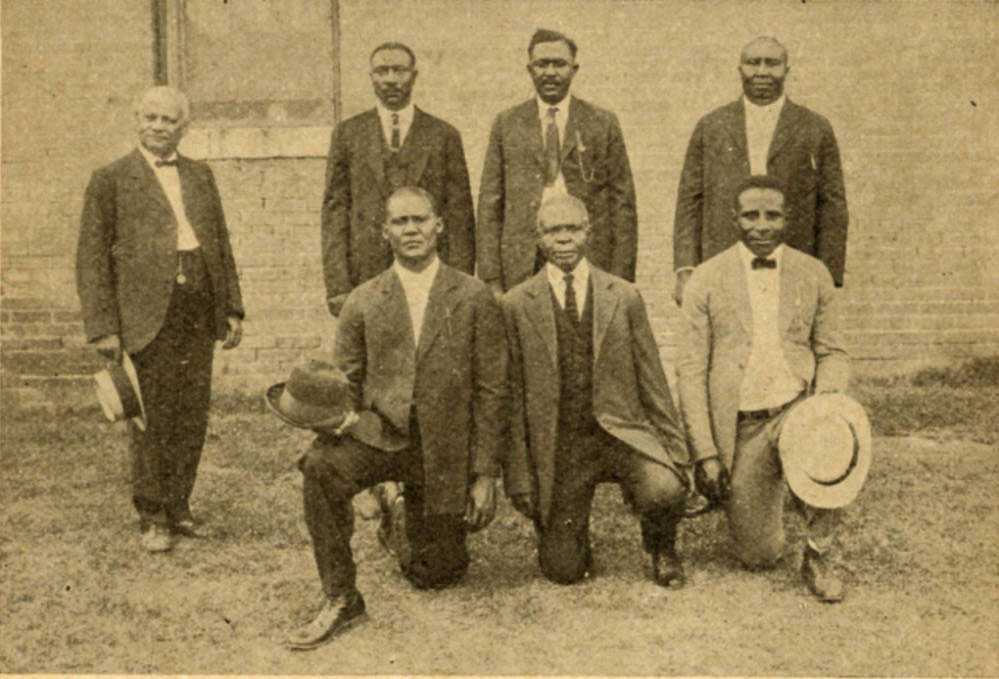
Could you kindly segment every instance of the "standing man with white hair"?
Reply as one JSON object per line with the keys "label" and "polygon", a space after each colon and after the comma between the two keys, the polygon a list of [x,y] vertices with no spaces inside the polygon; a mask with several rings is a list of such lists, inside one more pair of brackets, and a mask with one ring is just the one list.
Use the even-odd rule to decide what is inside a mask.
{"label": "standing man with white hair", "polygon": [[133,503],[139,515],[142,546],[149,552],[169,551],[174,533],[199,538],[206,535],[191,513],[189,502],[206,433],[215,340],[222,340],[224,349],[234,348],[240,343],[244,310],[221,200],[209,165],[179,155],[176,150],[189,122],[189,105],[185,96],[174,88],[159,86],[146,91],[136,105],[138,147],[127,155],[93,173],[85,194],[76,261],[77,286],[86,337],[103,357],[119,363],[126,354],[135,366],[145,413],[145,430],[130,423]]}

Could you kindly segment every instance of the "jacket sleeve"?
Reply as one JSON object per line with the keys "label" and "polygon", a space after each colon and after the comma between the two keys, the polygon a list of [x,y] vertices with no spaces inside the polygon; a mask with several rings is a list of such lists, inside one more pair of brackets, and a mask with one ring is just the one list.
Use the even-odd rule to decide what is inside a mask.
{"label": "jacket sleeve", "polygon": [[704,278],[704,269],[695,269],[686,289],[682,306],[682,316],[678,365],[680,405],[691,446],[692,461],[719,455],[714,439],[709,409],[708,376],[711,355],[712,333],[709,312],[709,287]]}
{"label": "jacket sleeve", "polygon": [[112,253],[116,240],[116,222],[115,187],[113,179],[102,169],[92,174],[85,193],[76,257],[76,281],[85,333],[89,342],[101,337],[121,333]]}
{"label": "jacket sleeve", "polygon": [[335,335],[333,360],[350,381],[353,393],[353,399],[356,408],[361,409],[361,396],[366,375],[366,348],[364,318],[361,297],[356,293],[348,295],[341,311]]}
{"label": "jacket sleeve", "polygon": [[701,262],[701,245],[704,202],[703,149],[703,120],[697,124],[689,142],[685,157],[678,188],[674,222],[673,246],[674,252],[673,271],[696,266]]}
{"label": "jacket sleeve", "polygon": [[628,319],[633,340],[632,347],[638,381],[639,397],[646,414],[657,431],[664,447],[668,452],[672,460],[682,464],[688,463],[690,456],[688,451],[687,442],[678,413],[673,402],[645,305],[639,293],[636,290],[628,305]]}
{"label": "jacket sleeve", "polygon": [[504,165],[501,118],[497,117],[492,127],[486,152],[478,200],[478,214],[476,234],[476,252],[477,274],[480,279],[490,283],[502,281],[502,270],[500,246],[504,222]]}
{"label": "jacket sleeve", "polygon": [[475,260],[475,221],[469,176],[461,137],[457,130],[449,129],[445,144],[445,184],[440,208],[445,226],[446,247],[444,257],[446,263],[459,270],[470,275],[474,274]]}
{"label": "jacket sleeve", "polygon": [[473,419],[475,429],[471,454],[471,473],[481,476],[498,476],[501,452],[505,443],[509,417],[508,368],[508,357],[506,337],[502,312],[492,292],[485,286],[481,286],[475,297],[473,363]]}
{"label": "jacket sleeve", "polygon": [[815,392],[844,392],[848,386],[850,367],[849,356],[844,344],[842,334],[842,301],[840,291],[836,290],[830,274],[821,264],[815,263],[817,272],[820,278],[817,307],[813,322],[811,340],[812,347],[816,360],[816,370],[814,384]]}
{"label": "jacket sleeve", "polygon": [[826,122],[819,150],[820,156],[817,160],[818,168],[818,178],[816,214],[816,241],[817,257],[826,264],[837,287],[842,287],[844,280],[848,218],[844,181],[838,145],[832,128]]}
{"label": "jacket sleeve", "polygon": [[325,188],[321,212],[321,243],[324,278],[327,298],[347,293],[352,289],[349,271],[349,247],[351,198],[349,156],[347,146],[340,126],[332,133],[325,177]]}
{"label": "jacket sleeve", "polygon": [[611,114],[609,134],[608,165],[611,173],[607,180],[610,191],[610,216],[614,223],[613,235],[614,243],[611,264],[611,273],[634,283],[636,271],[638,235],[636,197],[634,184],[622,131],[615,115]]}
{"label": "jacket sleeve", "polygon": [[516,314],[508,295],[501,299],[506,325],[507,339],[509,351],[509,381],[511,412],[510,414],[509,441],[503,463],[504,488],[507,496],[535,493],[534,477],[528,451],[524,375],[524,361],[517,327]]}
{"label": "jacket sleeve", "polygon": [[223,273],[227,289],[227,304],[226,315],[238,317],[242,320],[245,316],[238,276],[222,202],[212,170],[206,164],[204,167],[207,180],[213,199],[218,231],[217,237],[222,259]]}

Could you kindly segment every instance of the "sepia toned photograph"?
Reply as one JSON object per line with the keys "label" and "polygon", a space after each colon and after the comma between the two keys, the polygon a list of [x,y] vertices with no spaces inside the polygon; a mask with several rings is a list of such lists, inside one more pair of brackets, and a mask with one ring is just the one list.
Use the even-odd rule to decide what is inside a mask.
{"label": "sepia toned photograph", "polygon": [[999,2],[983,0],[0,0],[0,674],[681,676],[999,676]]}

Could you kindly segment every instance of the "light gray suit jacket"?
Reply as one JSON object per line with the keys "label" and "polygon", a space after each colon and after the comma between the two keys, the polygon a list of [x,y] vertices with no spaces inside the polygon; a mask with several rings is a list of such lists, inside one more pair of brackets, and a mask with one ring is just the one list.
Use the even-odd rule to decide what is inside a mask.
{"label": "light gray suit jacket", "polygon": [[[683,308],[684,322],[678,363],[679,395],[694,460],[719,454],[726,466],[730,466],[734,457],[740,389],[753,338],[753,319],[744,265],[736,244],[694,269],[684,295]],[[849,359],[842,342],[838,295],[829,272],[820,260],[785,246],[780,267],[779,322],[783,353],[791,372],[817,391],[843,391],[849,379]]]}

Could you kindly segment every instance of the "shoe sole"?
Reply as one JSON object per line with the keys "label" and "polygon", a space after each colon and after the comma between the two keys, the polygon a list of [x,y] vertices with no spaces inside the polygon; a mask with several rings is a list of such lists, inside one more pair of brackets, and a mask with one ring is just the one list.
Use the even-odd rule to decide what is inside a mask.
{"label": "shoe sole", "polygon": [[284,642],[287,649],[293,651],[304,651],[313,650],[329,642],[348,631],[355,626],[367,620],[368,616],[365,611],[345,623],[340,627],[334,630],[326,636],[319,640],[308,644],[297,644],[290,642]]}

